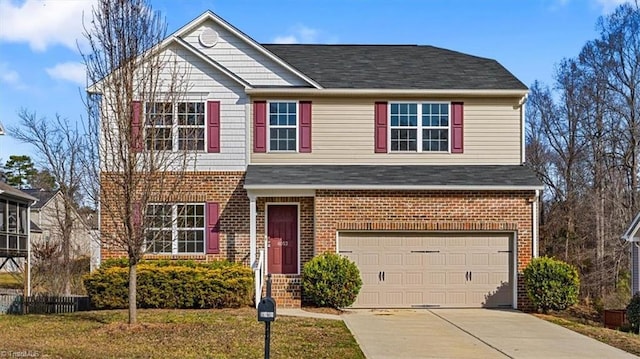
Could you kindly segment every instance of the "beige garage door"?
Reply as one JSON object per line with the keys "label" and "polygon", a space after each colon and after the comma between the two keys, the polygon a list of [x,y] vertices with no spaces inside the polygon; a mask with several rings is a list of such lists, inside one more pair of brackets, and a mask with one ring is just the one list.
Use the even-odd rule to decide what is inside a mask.
{"label": "beige garage door", "polygon": [[360,233],[340,232],[339,237],[339,252],[356,263],[360,270],[363,282],[363,286],[353,308],[362,308],[461,307],[513,307],[511,275],[513,266],[512,235],[507,233],[389,233],[372,232]]}

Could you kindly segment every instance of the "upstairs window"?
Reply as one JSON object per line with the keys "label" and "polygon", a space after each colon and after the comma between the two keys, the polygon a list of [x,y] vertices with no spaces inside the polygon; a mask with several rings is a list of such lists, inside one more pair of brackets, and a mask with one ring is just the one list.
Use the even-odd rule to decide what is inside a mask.
{"label": "upstairs window", "polygon": [[146,223],[148,223],[148,228],[146,233],[147,245],[147,250],[152,253],[165,254],[190,254],[194,253],[201,254],[205,251],[205,204],[151,204],[147,206],[146,217]]}
{"label": "upstairs window", "polygon": [[269,151],[296,151],[297,147],[298,115],[296,102],[269,102],[268,107],[269,131],[269,137],[268,141],[269,145]]}
{"label": "upstairs window", "polygon": [[390,103],[389,109],[390,125],[390,148],[391,152],[449,152],[449,103]]}
{"label": "upstairs window", "polygon": [[162,150],[167,151],[190,150],[205,151],[205,107],[203,102],[180,102],[175,104],[166,102],[157,102],[155,103],[147,103],[145,107],[145,116],[144,127],[145,145],[147,150]]}

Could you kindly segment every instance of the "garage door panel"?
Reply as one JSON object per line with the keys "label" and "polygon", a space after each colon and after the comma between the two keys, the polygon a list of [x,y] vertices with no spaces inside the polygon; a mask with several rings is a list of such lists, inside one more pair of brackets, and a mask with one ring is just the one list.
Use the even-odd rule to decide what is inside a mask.
{"label": "garage door panel", "polygon": [[377,291],[373,291],[361,290],[361,291],[358,296],[358,302],[361,306],[366,307],[378,307],[382,305],[381,301],[380,300],[380,293]]}
{"label": "garage door panel", "polygon": [[443,271],[439,272],[428,272],[424,273],[425,282],[425,286],[445,286],[447,283],[447,273]]}
{"label": "garage door panel", "polygon": [[[402,266],[403,264],[403,260],[404,254],[402,253],[387,252],[383,254],[383,259],[382,263],[385,265],[394,266]],[[399,251],[396,249],[390,249],[387,247],[388,248],[384,248],[384,250],[392,250]]]}
{"label": "garage door panel", "polygon": [[465,253],[449,253],[447,254],[446,255],[446,266],[466,266],[467,264],[467,254]]}
{"label": "garage door panel", "polygon": [[446,284],[449,285],[462,285],[460,286],[466,285],[467,279],[466,272],[462,271],[447,271],[446,274],[446,279],[447,277]]}
{"label": "garage door panel", "polygon": [[419,286],[421,287],[425,285],[424,278],[424,276],[422,272],[406,272],[405,275],[405,284],[408,286]]}
{"label": "garage door panel", "polygon": [[474,266],[478,265],[482,266],[486,266],[490,264],[490,254],[488,253],[472,253],[471,255],[471,259],[470,264]]}
{"label": "garage door panel", "polygon": [[368,232],[366,233],[340,233],[339,240],[340,250],[357,264],[363,278],[363,287],[353,307],[372,308],[385,308],[435,306],[448,307],[496,307],[512,305],[513,289],[510,282],[513,263],[512,240],[511,234],[499,233],[393,233]]}

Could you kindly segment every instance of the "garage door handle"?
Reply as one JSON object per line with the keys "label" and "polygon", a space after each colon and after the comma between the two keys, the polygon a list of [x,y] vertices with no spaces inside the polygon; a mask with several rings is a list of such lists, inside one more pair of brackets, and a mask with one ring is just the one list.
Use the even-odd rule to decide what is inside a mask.
{"label": "garage door handle", "polygon": [[469,274],[468,270],[465,274],[465,280],[468,281],[469,279]]}
{"label": "garage door handle", "polygon": [[385,272],[382,272],[382,281],[385,281]]}
{"label": "garage door handle", "polygon": [[343,250],[339,251],[339,253],[353,253],[353,251],[341,251]]}
{"label": "garage door handle", "polygon": [[473,280],[472,279],[472,273],[470,270],[469,275],[469,281]]}
{"label": "garage door handle", "polygon": [[411,253],[440,253],[440,251],[434,250],[412,250]]}
{"label": "garage door handle", "polygon": [[379,281],[382,281],[382,272],[379,272],[378,279],[379,277]]}

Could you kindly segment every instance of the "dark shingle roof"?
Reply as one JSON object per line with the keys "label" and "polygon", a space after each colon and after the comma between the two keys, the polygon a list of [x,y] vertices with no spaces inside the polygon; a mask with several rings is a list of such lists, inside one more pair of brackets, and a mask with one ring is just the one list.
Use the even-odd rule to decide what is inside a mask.
{"label": "dark shingle roof", "polygon": [[35,210],[41,209],[43,206],[57,194],[57,191],[51,191],[39,189],[23,189],[22,191],[36,198],[38,200],[31,208]]}
{"label": "dark shingle roof", "polygon": [[500,189],[504,188],[539,189],[543,187],[532,170],[524,166],[516,165],[479,165],[465,166],[427,165],[248,165],[244,188],[251,189],[274,187],[305,188],[311,189],[334,188],[358,188],[371,187],[382,188],[387,187],[392,188],[397,187],[426,188],[447,187]]}
{"label": "dark shingle roof", "polygon": [[481,90],[488,89],[527,90],[525,85],[495,60],[483,58],[431,46],[405,45],[304,45],[262,44],[265,48],[326,88],[381,89],[466,89]]}
{"label": "dark shingle roof", "polygon": [[4,182],[0,181],[0,194],[4,194],[12,197],[27,201],[34,201],[36,198],[33,197],[29,194],[24,191],[15,188]]}

